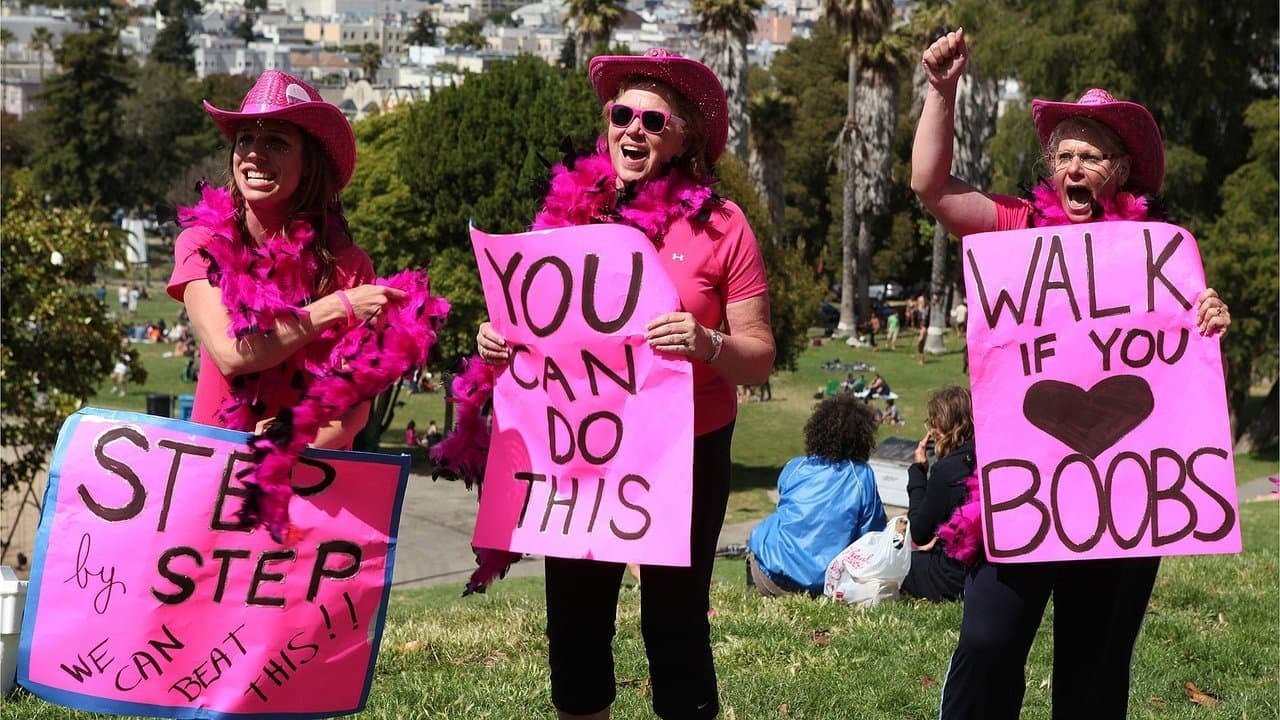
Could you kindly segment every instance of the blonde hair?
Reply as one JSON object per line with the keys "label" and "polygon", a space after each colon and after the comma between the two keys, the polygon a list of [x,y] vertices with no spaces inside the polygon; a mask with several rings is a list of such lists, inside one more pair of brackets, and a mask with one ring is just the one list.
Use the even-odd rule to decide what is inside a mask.
{"label": "blonde hair", "polygon": [[927,405],[927,420],[929,425],[935,432],[935,455],[939,458],[944,457],[974,437],[971,397],[969,390],[956,386],[946,386],[934,392]]}

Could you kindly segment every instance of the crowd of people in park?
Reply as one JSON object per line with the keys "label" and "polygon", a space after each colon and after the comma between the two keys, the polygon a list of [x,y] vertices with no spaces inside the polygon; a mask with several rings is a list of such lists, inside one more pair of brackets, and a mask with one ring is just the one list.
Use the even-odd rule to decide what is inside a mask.
{"label": "crowd of people in park", "polygon": [[[588,76],[601,107],[599,138],[585,153],[574,150],[551,170],[547,192],[530,224],[535,231],[607,223],[635,227],[654,246],[679,298],[678,308],[647,319],[643,341],[659,356],[688,364],[692,378],[691,514],[686,567],[637,563],[642,596],[640,621],[655,715],[693,720],[718,717],[720,704],[709,617],[712,572],[731,487],[731,444],[740,403],[772,398],[769,379],[776,353],[764,256],[743,210],[720,192],[714,168],[729,140],[730,106],[720,79],[701,62],[656,48],[641,55],[605,55],[591,59]],[[168,293],[187,314],[171,329],[155,322],[138,338],[174,343],[174,353],[200,360],[191,421],[251,432],[259,449],[290,436],[296,446],[347,449],[364,424],[387,369],[330,359],[335,344],[359,336],[372,348],[410,322],[406,307],[431,307],[423,293],[375,280],[371,259],[356,243],[338,196],[356,169],[355,140],[346,117],[303,80],[273,69],[261,74],[237,110],[204,107],[228,143],[226,188],[203,187],[200,204],[183,210]],[[963,602],[963,619],[941,694],[941,718],[1016,719],[1026,685],[1025,661],[1050,596],[1055,602],[1054,716],[1124,718],[1133,653],[1160,561],[1149,557],[1004,565],[991,563],[975,540],[973,479],[979,455],[970,390],[949,385],[931,393],[907,482],[910,566],[899,588],[909,598]],[[969,57],[963,32],[956,30],[931,43],[922,56],[928,87],[912,150],[911,186],[926,208],[955,236],[1040,225],[1113,221],[1115,205],[1160,192],[1166,167],[1159,128],[1146,108],[1094,89],[1075,102],[1032,101],[1032,116],[1050,176],[1030,199],[986,193],[951,175],[957,84]],[[869,460],[881,424],[905,424],[888,380],[872,368],[821,388],[803,431],[804,453],[787,461],[778,478],[778,506],[750,535],[745,580],[763,596],[820,595],[829,562],[866,533],[887,531],[887,516]],[[584,557],[544,558],[546,650],[551,702],[560,718],[608,719],[617,691],[613,650],[619,592],[628,565]],[[931,307],[922,294],[870,327],[895,350],[903,327],[915,332],[922,363]],[[476,328],[476,363],[499,374],[516,352],[493,322]],[[266,490],[247,503],[242,518],[287,538],[287,506]],[[1231,315],[1215,291],[1206,288],[1190,310],[1202,335],[1226,333]],[[455,451],[434,419],[421,433],[411,419],[404,444]],[[391,379],[423,390],[432,380],[406,349]],[[120,310],[136,315],[138,288],[120,286]],[[969,310],[962,299],[953,304],[949,321],[963,335]],[[1143,206],[1142,218],[1160,217],[1153,204]]]}

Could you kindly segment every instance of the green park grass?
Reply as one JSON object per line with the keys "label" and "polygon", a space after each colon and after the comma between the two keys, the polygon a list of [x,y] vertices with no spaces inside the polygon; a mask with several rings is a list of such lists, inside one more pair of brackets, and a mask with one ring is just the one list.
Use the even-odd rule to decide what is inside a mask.
{"label": "green park grass", "polygon": [[[805,597],[765,599],[744,586],[742,560],[719,560],[712,591],[712,632],[725,720],[790,719],[831,720],[878,719],[907,720],[933,718],[961,617],[961,605],[903,601],[864,611]],[[1238,555],[1168,558],[1162,565],[1134,661],[1129,718],[1180,720],[1274,718],[1280,715],[1280,679],[1277,674],[1277,639],[1280,635],[1277,571],[1280,504],[1257,500],[1241,507],[1245,551]],[[541,583],[537,577],[500,580],[487,594],[461,598],[457,584],[394,591],[391,596],[381,650],[364,719],[521,720],[553,717],[547,690]],[[639,630],[639,593],[630,585],[622,591],[615,644],[619,689],[613,717],[623,719],[652,717],[645,656]],[[1028,661],[1023,719],[1037,720],[1051,717],[1052,604]],[[0,708],[0,716],[35,720],[94,717],[43,702],[21,690]],[[1204,695],[1193,702],[1188,683]]]}
{"label": "green park grass", "polygon": [[[961,617],[961,605],[903,601],[864,611],[802,597],[764,599],[745,587],[742,560],[718,560],[712,594],[712,630],[725,720],[802,719],[820,720],[936,718],[938,700]],[[1133,665],[1129,718],[1280,718],[1280,503],[1258,500],[1241,505],[1244,550],[1240,555],[1168,558],[1163,562]],[[486,594],[462,598],[457,584],[393,591],[370,698],[361,718],[502,719],[553,717],[547,689],[542,584],[537,577],[498,581]],[[820,367],[830,360],[869,362],[893,385],[906,425],[881,428],[881,436],[919,437],[926,398],[935,387],[967,382],[960,369],[959,339],[947,335],[948,352],[916,364],[913,342],[900,343],[897,351],[854,349],[833,341],[807,349],[796,371],[774,375],[771,401],[743,404],[734,440],[735,482],[728,522],[756,519],[773,509],[768,494],[784,461],[802,451],[802,429],[819,387],[845,374]],[[619,686],[614,718],[651,718],[646,662],[640,634],[638,592],[629,584],[622,592],[615,645]],[[149,393],[175,395],[193,390],[181,381],[182,359],[163,358],[164,345],[140,345],[149,375],[146,385],[130,388],[126,398],[112,397],[106,384],[90,404],[142,411]],[[1051,717],[1052,603],[1028,662],[1024,719]],[[444,417],[442,393],[406,395],[384,440],[386,452],[400,451],[404,424],[412,418],[421,426]],[[20,691],[0,708],[0,716],[33,719],[94,717],[52,705]],[[1276,450],[1235,460],[1240,483],[1277,472]],[[162,298],[143,302],[140,318],[172,320],[177,304]],[[1204,693],[1194,701],[1187,684]]]}

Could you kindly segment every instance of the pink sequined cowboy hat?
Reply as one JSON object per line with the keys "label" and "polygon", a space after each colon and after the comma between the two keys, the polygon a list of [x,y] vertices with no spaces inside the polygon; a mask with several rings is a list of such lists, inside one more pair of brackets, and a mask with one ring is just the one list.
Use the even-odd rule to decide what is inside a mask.
{"label": "pink sequined cowboy hat", "polygon": [[1165,169],[1163,140],[1158,125],[1149,111],[1141,104],[1116,100],[1106,89],[1094,88],[1084,93],[1078,102],[1058,102],[1036,99],[1032,102],[1032,117],[1043,148],[1047,148],[1052,132],[1061,121],[1070,117],[1087,117],[1103,123],[1120,137],[1130,157],[1131,167],[1126,189],[1139,194],[1158,193],[1162,185]]}
{"label": "pink sequined cowboy hat", "polygon": [[327,153],[337,175],[339,191],[348,184],[354,172],[356,152],[355,139],[350,123],[338,107],[323,100],[317,91],[306,83],[286,73],[275,70],[267,70],[259,77],[243,99],[238,111],[221,110],[204,100],[204,107],[224,136],[233,141],[239,124],[246,119],[276,119],[294,123],[319,141]]}
{"label": "pink sequined cowboy hat", "polygon": [[701,62],[660,48],[652,48],[640,56],[598,56],[592,59],[589,66],[590,79],[600,101],[605,104],[615,98],[622,83],[627,77],[642,77],[655,79],[669,85],[699,108],[705,119],[708,130],[707,160],[713,163],[721,156],[726,146],[729,126],[729,107],[722,83],[713,71]]}

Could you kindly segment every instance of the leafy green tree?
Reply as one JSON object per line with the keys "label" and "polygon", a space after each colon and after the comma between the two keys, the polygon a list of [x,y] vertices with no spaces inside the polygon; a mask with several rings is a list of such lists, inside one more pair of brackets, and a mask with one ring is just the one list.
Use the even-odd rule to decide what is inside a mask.
{"label": "leafy green tree", "polygon": [[164,27],[158,32],[150,54],[150,59],[154,62],[170,65],[190,74],[195,74],[194,47],[190,40],[190,27],[186,16],[181,13],[172,17],[167,18]]}
{"label": "leafy green tree", "polygon": [[459,46],[477,49],[482,49],[488,46],[483,34],[483,23],[479,21],[469,21],[459,23],[448,29],[446,33],[446,44],[453,46]]}
{"label": "leafy green tree", "polygon": [[6,253],[4,273],[0,273],[0,291],[5,299],[0,319],[0,378],[6,390],[0,396],[0,413],[6,418],[0,426],[0,442],[7,455],[0,471],[0,488],[5,490],[31,482],[44,467],[63,421],[97,390],[121,354],[122,326],[110,317],[107,307],[86,290],[98,268],[123,258],[124,243],[118,229],[99,223],[83,208],[47,206],[27,188],[18,188],[4,204],[1,230]]}
{"label": "leafy green tree", "polygon": [[806,263],[812,267],[824,267],[828,247],[839,240],[838,229],[833,213],[839,202],[839,186],[831,166],[829,149],[834,141],[846,108],[844,88],[847,56],[840,50],[839,39],[826,23],[814,27],[812,38],[796,38],[772,61],[769,74],[758,81],[759,88],[773,87],[783,96],[794,98],[794,120],[782,141],[786,159],[784,180],[785,212],[781,236],[791,243],[803,246]]}
{"label": "leafy green tree", "polygon": [[748,158],[748,82],[749,60],[747,54],[748,37],[755,28],[754,12],[763,6],[763,0],[694,0],[692,7],[698,18],[698,29],[702,34],[703,61],[717,74],[725,88],[729,106],[729,129],[727,150],[745,163]]}
{"label": "leafy green tree", "polygon": [[583,68],[599,47],[608,45],[614,31],[621,22],[624,15],[624,8],[620,0],[567,0],[564,26],[571,31],[576,51],[576,67]]}
{"label": "leafy green tree", "polygon": [[405,39],[406,45],[429,46],[436,46],[439,41],[439,24],[429,12],[423,11],[414,18],[412,29]]}
{"label": "leafy green tree", "polygon": [[251,12],[247,12],[233,30],[233,34],[247,43],[252,42],[257,39],[257,35],[255,31],[256,15]]}
{"label": "leafy green tree", "polygon": [[353,182],[344,193],[350,223],[358,243],[368,251],[383,274],[406,267],[428,267],[435,293],[448,297],[452,304],[451,318],[439,337],[442,366],[451,370],[461,358],[474,353],[474,331],[485,313],[468,232],[469,222],[489,232],[517,232],[527,228],[535,214],[550,164],[560,160],[559,145],[568,137],[577,148],[590,148],[600,127],[598,103],[583,73],[560,71],[535,58],[524,56],[468,77],[459,86],[439,89],[427,102],[410,105],[355,125],[361,158]]}
{"label": "leafy green tree", "polygon": [[[1275,377],[1277,370],[1277,289],[1280,285],[1276,260],[1280,253],[1280,179],[1280,101],[1275,97],[1253,103],[1244,118],[1251,135],[1249,161],[1235,170],[1222,186],[1222,212],[1217,221],[1205,232],[1201,242],[1209,286],[1216,288],[1231,310],[1233,324],[1221,343],[1228,371],[1229,406],[1235,410],[1238,430],[1237,452],[1250,452],[1262,449],[1275,442],[1277,418],[1280,414]],[[1252,385],[1260,378],[1270,378],[1271,388],[1264,406],[1252,417],[1240,417]]]}
{"label": "leafy green tree", "polygon": [[[195,82],[189,73],[170,64],[152,62],[140,67],[133,79],[133,92],[120,103],[120,113],[123,141],[127,150],[122,159],[122,177],[127,195],[122,205],[147,208],[163,204],[168,193],[190,167],[215,154],[220,155],[225,143],[201,106],[202,92],[213,80]],[[228,102],[228,98],[210,98],[224,107],[238,105],[238,96]]]}
{"label": "leafy green tree", "polygon": [[27,177],[26,183],[30,184],[30,160],[34,153],[37,140],[36,133],[37,129],[30,120],[23,120],[9,113],[0,113],[0,192],[7,199],[15,188],[14,174],[18,172],[24,173]]}
{"label": "leafy green tree", "polygon": [[[528,228],[544,192],[549,165],[561,159],[559,147],[566,138],[579,150],[591,149],[601,128],[599,103],[582,73],[560,71],[533,57],[522,57],[435,93],[429,101],[404,107],[355,125],[361,158],[353,182],[343,194],[356,241],[371,254],[380,274],[408,267],[428,267],[434,292],[449,298],[452,307],[449,320],[439,335],[440,368],[455,369],[458,360],[475,353],[474,330],[486,315],[468,232],[469,222],[488,232],[519,232]],[[774,300],[774,320],[779,338],[779,368],[792,361],[818,302],[805,296],[805,291],[817,288],[803,255],[803,246],[795,243],[771,252],[769,218],[739,163],[728,157],[720,163],[720,192],[740,203],[766,248],[772,284],[776,283],[783,300]],[[785,269],[786,279],[775,281],[776,267]]]}
{"label": "leafy green tree", "polygon": [[42,106],[35,116],[40,132],[39,150],[33,163],[37,184],[57,205],[90,205],[106,211],[123,204],[128,194],[123,182],[124,148],[119,111],[122,102],[130,93],[129,81],[134,69],[118,50],[116,15],[85,14],[87,32],[67,34],[53,54],[63,72],[50,78],[40,96]]}
{"label": "leafy green tree", "polygon": [[982,39],[971,46],[974,57],[996,77],[1017,77],[1026,96],[1075,101],[1089,87],[1105,87],[1117,97],[1146,104],[1161,126],[1169,159],[1165,195],[1183,223],[1192,229],[1212,216],[1219,206],[1218,192],[1226,176],[1246,160],[1249,134],[1244,124],[1244,111],[1252,101],[1270,96],[1276,90],[1277,38],[1280,10],[1273,1],[1249,0],[1224,4],[1189,0],[1116,0],[1104,3],[1065,3],[1052,0],[956,0],[956,22]]}
{"label": "leafy green tree", "polygon": [[768,239],[773,233],[767,207],[757,194],[746,167],[734,156],[726,156],[716,165],[720,180],[718,191],[738,204],[742,209],[761,246],[768,275],[771,310],[771,322],[776,347],[775,370],[793,370],[808,341],[808,331],[822,296],[822,285],[814,281],[812,270],[806,265],[803,245],[771,243]]}
{"label": "leafy green tree", "polygon": [[377,79],[377,70],[381,66],[383,58],[382,52],[378,45],[371,43],[367,43],[360,48],[359,61],[363,74],[364,79],[371,83],[376,83]]}

